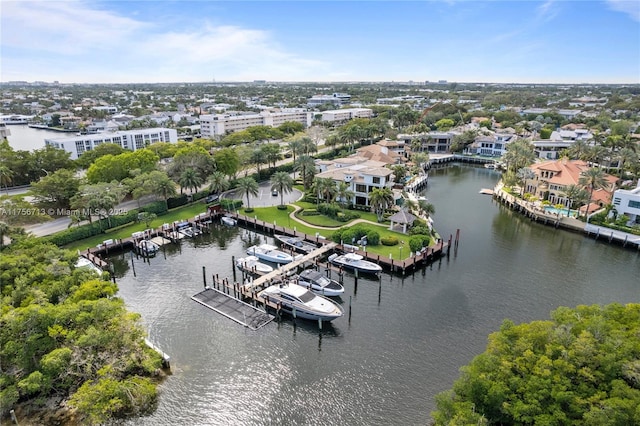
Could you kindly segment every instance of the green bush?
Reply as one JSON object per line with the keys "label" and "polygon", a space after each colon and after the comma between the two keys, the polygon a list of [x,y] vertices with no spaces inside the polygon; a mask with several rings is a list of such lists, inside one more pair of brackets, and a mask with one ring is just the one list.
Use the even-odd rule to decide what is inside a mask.
{"label": "green bush", "polygon": [[141,208],[140,211],[146,211],[144,212],[154,213],[158,215],[164,214],[167,210],[167,206],[165,202],[163,201],[158,201],[149,204]]}
{"label": "green bush", "polygon": [[416,235],[409,238],[409,246],[412,252],[416,253],[416,252],[420,251],[423,247],[423,239],[421,235]]}
{"label": "green bush", "polygon": [[188,203],[188,199],[187,195],[183,195],[176,197],[169,198],[167,201],[168,208],[171,209],[181,206],[185,205]]}
{"label": "green bush", "polygon": [[315,209],[303,209],[300,213],[300,215],[305,216],[316,216],[321,214]]}
{"label": "green bush", "polygon": [[250,213],[254,212],[254,209],[252,208],[245,208],[244,211],[244,213]]}
{"label": "green bush", "polygon": [[412,235],[417,235],[422,234],[426,235],[430,234],[430,232],[429,228],[423,225],[419,225],[421,226],[415,226],[411,228],[410,227],[409,234]]}
{"label": "green bush", "polygon": [[352,244],[360,240],[363,236],[367,236],[367,245],[380,245],[380,235],[377,231],[369,230],[367,226],[362,224],[358,224],[350,227],[342,227],[335,231],[331,236],[332,241],[339,243]]}
{"label": "green bush", "polygon": [[287,205],[278,205],[277,208],[279,210],[287,210],[288,206],[287,208]]}
{"label": "green bush", "polygon": [[366,232],[367,242],[368,245],[379,245],[380,243],[380,235],[377,231],[371,230],[370,230]]}
{"label": "green bush", "polygon": [[380,239],[380,243],[383,245],[388,246],[393,246],[398,244],[399,242],[398,238],[394,236],[388,236]]}

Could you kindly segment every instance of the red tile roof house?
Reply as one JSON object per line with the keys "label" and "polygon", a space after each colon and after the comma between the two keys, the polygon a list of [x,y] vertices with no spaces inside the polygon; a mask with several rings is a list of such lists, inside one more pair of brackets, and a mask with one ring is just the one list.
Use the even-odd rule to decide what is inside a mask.
{"label": "red tile roof house", "polygon": [[[542,200],[547,200],[553,204],[561,204],[568,208],[570,201],[565,195],[565,188],[570,185],[580,185],[579,181],[582,173],[590,168],[587,162],[580,160],[570,160],[564,159],[537,163],[528,167],[535,173],[535,178],[526,180],[524,184],[526,193],[530,193]],[[588,207],[588,212],[591,213],[612,202],[612,195],[616,188],[616,184],[619,178],[605,173],[606,188],[602,189],[597,189],[593,191],[591,203]],[[583,215],[586,207],[582,206],[580,210]],[[589,192],[591,188],[586,188]]]}

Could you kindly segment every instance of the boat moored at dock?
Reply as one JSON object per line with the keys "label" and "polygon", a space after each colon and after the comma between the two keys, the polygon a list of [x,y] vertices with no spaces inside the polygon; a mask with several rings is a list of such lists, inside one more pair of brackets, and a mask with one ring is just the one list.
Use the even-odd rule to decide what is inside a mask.
{"label": "boat moored at dock", "polygon": [[290,282],[288,283],[271,285],[257,295],[272,303],[280,304],[282,311],[291,314],[296,318],[300,318],[312,320],[331,321],[342,316],[344,312],[343,308],[335,302],[327,298],[314,294],[302,286]]}
{"label": "boat moored at dock", "polygon": [[160,250],[160,246],[156,243],[150,240],[144,239],[135,243],[135,247],[140,255],[150,257],[154,256]]}
{"label": "boat moored at dock", "polygon": [[298,274],[298,284],[309,289],[313,292],[326,296],[341,296],[344,292],[344,288],[340,283],[321,274],[320,272],[313,269],[307,269]]}
{"label": "boat moored at dock", "polygon": [[246,252],[248,255],[252,255],[262,260],[263,260],[279,264],[286,264],[291,262],[295,259],[293,256],[279,250],[277,250],[277,247],[269,244],[263,244],[261,245],[255,245],[247,249]]}
{"label": "boat moored at dock", "polygon": [[382,267],[375,263],[365,260],[362,256],[355,253],[347,253],[342,255],[336,254],[332,254],[328,259],[332,264],[360,272],[376,274],[382,271]]}
{"label": "boat moored at dock", "polygon": [[231,217],[227,216],[222,216],[221,219],[221,223],[227,226],[235,226],[237,225],[237,221]]}
{"label": "boat moored at dock", "polygon": [[247,256],[247,257],[236,259],[236,267],[244,272],[261,274],[265,274],[273,271],[273,267],[269,265],[263,263],[259,261],[258,257],[254,256]]}
{"label": "boat moored at dock", "polygon": [[318,246],[312,243],[307,242],[303,239],[299,237],[290,236],[284,235],[274,235],[275,240],[276,239],[286,246],[304,254],[307,254],[314,250],[318,248]]}

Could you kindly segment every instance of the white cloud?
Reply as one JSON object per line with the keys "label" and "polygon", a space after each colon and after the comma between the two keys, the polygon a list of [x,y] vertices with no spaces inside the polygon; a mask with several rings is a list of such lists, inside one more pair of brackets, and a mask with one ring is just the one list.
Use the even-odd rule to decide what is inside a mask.
{"label": "white cloud", "polygon": [[555,18],[558,14],[558,10],[556,6],[556,0],[548,0],[544,2],[544,3],[537,7],[537,17],[538,19],[546,22],[551,20]]}
{"label": "white cloud", "polygon": [[628,15],[634,20],[640,22],[640,3],[636,0],[631,1],[625,0],[607,0],[606,2],[611,9],[620,12],[624,13]]}

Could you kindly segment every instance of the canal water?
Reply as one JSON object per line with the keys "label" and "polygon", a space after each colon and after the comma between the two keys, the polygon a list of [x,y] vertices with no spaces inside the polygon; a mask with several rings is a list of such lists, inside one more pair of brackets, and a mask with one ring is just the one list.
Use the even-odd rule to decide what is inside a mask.
{"label": "canal water", "polygon": [[74,136],[74,133],[68,133],[55,131],[51,130],[32,128],[25,124],[21,124],[19,125],[8,125],[7,127],[11,133],[7,138],[10,146],[15,150],[31,151],[44,148],[46,144],[45,144],[44,140],[50,138],[58,138]]}
{"label": "canal water", "polygon": [[428,423],[436,394],[451,387],[461,368],[485,349],[488,334],[498,329],[506,317],[517,323],[549,318],[549,313],[558,306],[638,302],[640,294],[640,264],[638,252],[538,224],[506,209],[478,190],[495,186],[500,173],[482,168],[456,164],[433,170],[425,195],[436,207],[435,224],[444,239],[460,230],[459,248],[425,270],[406,276],[383,274],[380,281],[360,278],[356,289],[353,275],[345,278],[346,293],[341,302],[351,314],[318,328],[317,323],[286,320],[252,332],[189,299],[203,288],[202,266],[208,274],[232,277],[232,256],[242,257],[246,248],[264,236],[239,228],[218,227],[213,234],[176,245],[146,263],[134,258],[135,277],[129,254],[115,256],[120,293],[131,310],[139,312],[153,342],[170,355],[173,374],[163,383],[158,408],[151,416],[129,422],[136,425],[219,425],[226,424],[259,425],[291,424],[302,425],[423,425]]}

